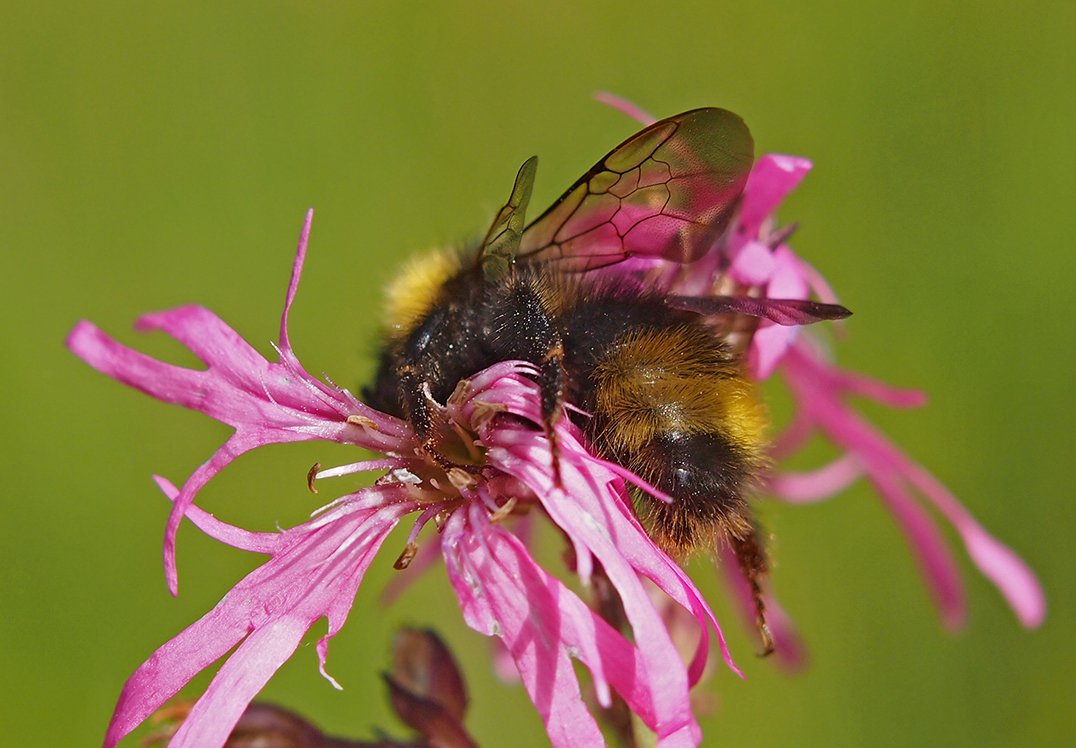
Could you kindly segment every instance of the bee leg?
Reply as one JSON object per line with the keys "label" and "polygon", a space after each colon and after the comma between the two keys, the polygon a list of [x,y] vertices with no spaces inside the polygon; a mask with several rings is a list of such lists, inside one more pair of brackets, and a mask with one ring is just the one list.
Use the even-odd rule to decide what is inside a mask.
{"label": "bee leg", "polygon": [[541,397],[543,428],[550,445],[553,475],[557,486],[561,486],[558,445],[554,427],[561,417],[566,387],[566,376],[563,363],[565,355],[563,338],[544,302],[541,290],[523,279],[507,291],[502,307],[505,311],[498,321],[497,352],[502,359],[520,359],[533,363],[538,369],[538,381]]}
{"label": "bee leg", "polygon": [[462,464],[452,460],[442,452],[439,444],[437,426],[438,404],[430,392],[430,383],[434,378],[435,372],[429,372],[423,364],[423,358],[416,356],[406,357],[395,369],[401,406],[404,414],[413,428],[420,443],[421,453],[433,461],[441,468],[451,475],[453,470],[462,470],[468,473],[477,473],[480,468],[474,465]]}
{"label": "bee leg", "polygon": [[730,536],[730,543],[744,577],[749,586],[755,608],[755,622],[763,644],[763,651],[758,654],[763,657],[770,655],[775,651],[775,642],[766,620],[765,607],[761,584],[762,579],[768,571],[768,564],[756,530],[752,529],[741,537]]}
{"label": "bee leg", "polygon": [[547,351],[539,367],[539,382],[542,404],[543,427],[550,446],[553,475],[557,487],[563,487],[561,478],[558,441],[554,427],[563,413],[562,407],[564,397],[565,375],[563,364],[564,354],[563,343],[558,339]]}
{"label": "bee leg", "polygon": [[434,412],[427,382],[418,375],[416,364],[406,360],[396,368],[401,404],[407,419],[414,429],[416,435],[421,443],[422,450],[440,464],[445,458],[437,451],[434,424]]}
{"label": "bee leg", "polygon": [[558,336],[543,354],[534,355],[533,351],[528,354],[517,350],[505,357],[532,361],[538,368],[537,381],[540,389],[543,429],[549,443],[551,458],[551,465],[555,483],[558,488],[563,488],[560,470],[559,447],[555,427],[563,415],[564,394],[566,382],[566,376],[563,365],[564,347]]}

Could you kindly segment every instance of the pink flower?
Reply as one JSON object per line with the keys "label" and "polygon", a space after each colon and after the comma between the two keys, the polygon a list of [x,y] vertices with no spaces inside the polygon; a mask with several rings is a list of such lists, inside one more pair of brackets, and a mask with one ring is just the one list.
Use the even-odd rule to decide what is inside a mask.
{"label": "pink flower", "polygon": [[[362,404],[348,391],[310,376],[294,354],[286,329],[309,239],[312,211],[304,224],[281,321],[277,362],[268,361],[208,309],[186,307],[142,317],[138,329],[164,331],[188,347],[206,367],[197,371],[157,361],[118,343],[87,321],[78,324],[67,339],[70,349],[96,369],[161,400],[184,405],[230,425],[235,433],[179,487],[156,478],[172,507],[163,545],[166,580],[173,593],[178,590],[175,538],[184,517],[212,538],[243,550],[268,555],[270,559],[235,586],[212,610],[159,649],[128,679],[106,735],[105,746],[114,746],[204,668],[229,655],[172,740],[174,746],[221,746],[252,699],[320,617],[328,620],[328,633],[316,645],[324,677],[328,642],[342,628],[363,577],[390,531],[410,514],[415,521],[398,565],[431,566],[439,553],[468,625],[500,642],[500,656],[512,662],[556,746],[602,744],[602,732],[583,698],[574,660],[586,666],[599,706],[620,697],[663,746],[697,745],[702,739],[688,693],[707,665],[712,634],[729,667],[737,674],[713,613],[685,572],[652,542],[636,519],[624,485],[639,480],[591,453],[570,418],[558,421],[559,483],[552,467],[539,394],[531,364],[503,361],[461,383],[441,414],[483,468],[476,474],[442,468],[423,457],[409,424]],[[773,447],[776,460],[788,455],[816,430],[844,450],[839,460],[809,473],[774,472],[767,481],[772,493],[794,503],[828,498],[863,476],[872,483],[907,533],[948,625],[964,621],[963,589],[945,545],[917,499],[917,493],[953,523],[976,565],[997,585],[1024,625],[1037,627],[1046,612],[1043,594],[1034,576],[1016,555],[984,531],[945,488],[868,424],[846,401],[857,394],[894,407],[918,406],[923,398],[840,369],[826,359],[812,331],[788,323],[777,314],[750,329],[730,332],[731,343],[742,345],[755,378],[782,376],[795,398],[799,413]],[[607,271],[649,276],[650,283],[684,299],[725,294],[835,303],[835,296],[820,274],[793,252],[772,213],[811,168],[805,159],[770,154],[759,159],[748,181],[735,223],[705,258],[686,266],[640,256]],[[238,455],[267,444],[315,439],[351,444],[382,453],[384,457],[319,471],[310,480],[378,470],[377,483],[335,500],[303,524],[274,533],[255,533],[218,521],[193,504],[199,490]],[[586,588],[599,570],[622,601],[626,632],[612,626],[563,581],[538,564],[529,551],[529,528],[536,515],[553,521],[571,547],[574,574]],[[779,655],[796,662],[802,649],[787,617],[771,598],[766,602]],[[752,596],[743,579],[733,578],[733,589],[753,616]],[[677,648],[686,640],[695,644],[683,658]],[[421,533],[432,519],[440,532]]]}
{"label": "pink flower", "polygon": [[1045,616],[1045,597],[1033,573],[1015,553],[991,536],[941,483],[871,426],[845,402],[847,396],[858,395],[892,407],[913,407],[925,401],[920,392],[899,390],[833,366],[807,339],[794,344],[782,359],[781,370],[800,407],[800,412],[776,446],[778,456],[792,451],[816,429],[845,451],[843,455],[829,464],[808,473],[777,473],[770,481],[770,490],[787,501],[802,503],[828,498],[863,476],[869,480],[907,534],[932,591],[945,624],[951,628],[962,626],[966,615],[963,586],[947,548],[930,518],[913,496],[917,492],[951,522],[965,544],[972,562],[996,585],[1024,627],[1039,627]]}
{"label": "pink flower", "polygon": [[[598,702],[608,706],[615,691],[664,746],[697,745],[701,737],[688,694],[707,662],[711,628],[728,665],[735,671],[713,613],[686,574],[650,540],[634,516],[624,485],[625,471],[590,454],[568,418],[558,424],[561,485],[554,480],[545,433],[524,423],[542,424],[540,398],[528,363],[502,362],[461,384],[447,405],[445,415],[486,459],[482,475],[448,475],[418,455],[413,434],[405,423],[364,406],[346,391],[309,376],[294,354],[287,332],[287,316],[298,286],[313,213],[304,226],[281,321],[278,363],[267,361],[210,311],[193,306],[142,317],[138,329],[164,331],[190,348],[207,368],[192,370],[160,362],[121,345],[88,322],[79,323],[68,338],[69,348],[96,369],[158,398],[198,410],[234,427],[235,432],[178,490],[163,477],[155,480],[174,505],[163,548],[169,588],[176,590],[175,535],[184,516],[213,539],[271,558],[239,583],[213,609],[151,655],[126,683],[104,741],[115,745],[202,670],[233,650],[172,740],[172,746],[221,746],[249,703],[319,618],[328,619],[328,634],[316,645],[324,675],[328,643],[344,624],[362,578],[389,532],[408,514],[418,515],[405,554],[412,556],[424,524],[435,518],[443,532],[425,542],[438,546],[468,624],[483,634],[498,637],[511,657],[556,746],[601,744],[601,731],[583,701],[573,659],[589,667]],[[199,489],[238,455],[263,444],[321,439],[365,447],[390,456],[320,472],[320,478],[370,470],[385,471],[375,485],[337,499],[301,525],[274,533],[253,533],[217,520],[192,503]],[[585,586],[598,564],[621,597],[632,638],[612,628],[563,582],[538,565],[522,540],[511,532],[513,506],[537,507],[559,527],[574,550],[576,574]],[[689,663],[680,658],[649,591],[654,586],[692,617],[700,641]],[[516,420],[493,417],[502,410],[516,415]]]}
{"label": "pink flower", "polygon": [[[813,329],[764,322],[752,337],[748,361],[759,379],[779,373],[791,390],[800,413],[774,445],[774,458],[786,458],[816,430],[846,452],[833,463],[808,473],[775,472],[769,480],[769,491],[789,501],[802,502],[832,497],[860,477],[868,478],[909,537],[947,626],[958,627],[966,618],[963,588],[945,543],[911,492],[917,491],[949,520],[961,536],[973,562],[997,586],[1024,626],[1037,627],[1045,616],[1045,597],[1033,573],[1016,554],[987,533],[947,489],[870,425],[845,402],[849,395],[861,396],[895,408],[914,407],[926,401],[921,392],[899,390],[829,363]],[[827,303],[837,299],[820,274],[786,245],[787,234],[774,228],[772,213],[785,196],[798,185],[811,166],[809,160],[770,154],[759,159],[745,190],[739,223],[729,243],[729,275],[743,286],[770,297],[808,299],[812,293]]]}
{"label": "pink flower", "polygon": [[[953,524],[974,563],[998,588],[1024,627],[1033,628],[1041,625],[1046,613],[1045,595],[1034,574],[1014,552],[989,534],[940,482],[877,431],[846,402],[849,396],[861,396],[898,409],[923,405],[926,396],[916,391],[899,390],[830,363],[812,328],[762,321],[748,341],[747,359],[756,378],[763,379],[780,373],[796,400],[798,415],[774,444],[773,457],[778,461],[791,455],[816,431],[845,451],[840,458],[814,471],[793,473],[775,470],[768,482],[768,491],[789,502],[800,503],[831,498],[862,476],[868,479],[906,532],[947,627],[959,627],[966,616],[963,587],[945,542],[915,497],[917,493]],[[689,266],[657,265],[653,270],[655,281],[676,295],[695,296],[734,291],[768,298],[808,299],[813,295],[825,303],[837,303],[837,296],[819,272],[797,255],[786,242],[792,231],[777,227],[773,213],[813,167],[809,160],[799,157],[769,153],[756,161],[743,194],[737,221],[715,251]],[[773,599],[768,596],[769,624],[778,643],[778,656],[794,665],[803,652],[789,620]],[[754,617],[754,605],[734,562],[727,558],[723,564],[748,621]],[[655,119],[629,101],[602,92],[597,98],[646,125]]]}
{"label": "pink flower", "polygon": [[[844,401],[848,395],[859,395],[891,407],[913,407],[926,401],[920,392],[900,391],[829,363],[813,329],[763,322],[752,337],[748,361],[760,380],[779,372],[794,396],[800,415],[775,444],[774,457],[787,458],[815,429],[846,452],[832,464],[806,474],[774,473],[769,482],[770,492],[795,503],[834,496],[862,475],[869,479],[905,531],[917,555],[947,626],[958,627],[966,617],[963,588],[947,549],[929,517],[911,495],[914,488],[950,521],[963,539],[973,562],[999,589],[1025,627],[1038,627],[1045,614],[1045,598],[1035,576],[1017,555],[987,533],[937,480],[875,430]],[[813,294],[827,303],[837,299],[820,274],[786,245],[787,234],[774,228],[772,213],[812,167],[807,159],[769,154],[758,161],[745,190],[739,222],[728,243],[728,277],[765,297],[807,299]]]}

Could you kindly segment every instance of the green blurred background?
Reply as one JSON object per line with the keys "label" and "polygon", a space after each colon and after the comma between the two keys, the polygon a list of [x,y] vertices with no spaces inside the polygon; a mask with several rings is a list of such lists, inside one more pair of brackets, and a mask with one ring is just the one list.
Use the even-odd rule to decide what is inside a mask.
{"label": "green blurred background", "polygon": [[[777,537],[775,585],[812,649],[810,669],[792,677],[763,661],[704,563],[693,571],[714,600],[748,680],[716,673],[706,745],[1060,745],[1075,732],[1073,399],[1074,86],[1073,3],[939,2],[779,3],[465,3],[5,4],[0,31],[0,190],[5,496],[0,533],[0,744],[89,745],[99,742],[122,683],[143,658],[212,605],[258,559],[213,544],[188,525],[180,535],[181,596],[167,595],[158,558],[167,505],[148,479],[153,471],[181,481],[227,435],[227,429],[199,415],[162,405],[92,372],[62,348],[63,337],[83,317],[148,351],[186,363],[192,360],[167,339],[135,336],[129,325],[140,313],[194,301],[212,308],[269,354],[303,212],[316,206],[312,251],[293,318],[293,339],[308,368],[353,387],[370,371],[380,287],[408,253],[480,231],[507,192],[517,164],[535,152],[543,158],[534,205],[543,206],[635,125],[590,97],[598,89],[616,91],[661,116],[704,104],[728,107],[746,117],[760,149],[812,157],[817,168],[781,214],[802,224],[795,247],[824,271],[854,312],[841,362],[932,395],[925,411],[869,414],[958,493],[980,520],[1027,559],[1044,581],[1051,608],[1043,629],[1027,633],[957,549],[969,587],[970,625],[956,637],[942,631],[902,537],[869,489],[859,485],[830,503],[807,507],[766,506],[764,516]],[[338,693],[318,676],[313,645],[303,647],[264,692],[338,733],[370,737],[376,725],[394,729],[378,679],[392,630],[401,623],[435,624],[460,654],[473,691],[472,727],[485,746],[546,744],[522,689],[500,685],[490,673],[483,640],[465,627],[440,569],[427,576],[387,610],[375,598],[391,574],[392,540],[332,648],[329,666],[347,690]],[[225,519],[265,529],[299,522],[316,504],[303,485],[309,464],[351,461],[348,450],[306,445],[268,449],[240,460],[202,493],[201,504]]]}

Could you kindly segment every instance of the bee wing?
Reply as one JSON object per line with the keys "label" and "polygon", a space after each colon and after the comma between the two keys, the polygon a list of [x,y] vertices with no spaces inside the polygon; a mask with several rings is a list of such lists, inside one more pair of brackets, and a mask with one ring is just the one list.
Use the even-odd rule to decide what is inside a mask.
{"label": "bee wing", "polygon": [[824,320],[842,319],[851,315],[851,311],[838,304],[831,304],[799,299],[782,299],[722,296],[700,297],[678,296],[668,296],[665,301],[669,306],[706,315],[734,313],[767,319],[779,325],[788,326],[804,325]]}
{"label": "bee wing", "polygon": [[686,112],[653,124],[622,143],[585,174],[543,214],[525,228],[518,255],[521,260],[559,262],[565,270],[584,271],[613,264],[634,256],[646,256],[686,263],[701,257],[726,227],[753,164],[753,141],[746,124],[736,115],[723,109],[705,108]]}
{"label": "bee wing", "polygon": [[510,198],[496,216],[482,243],[479,256],[486,278],[493,279],[505,275],[518,252],[525,219],[525,212],[529,202],[535,178],[538,161],[537,156],[532,156],[519,168]]}

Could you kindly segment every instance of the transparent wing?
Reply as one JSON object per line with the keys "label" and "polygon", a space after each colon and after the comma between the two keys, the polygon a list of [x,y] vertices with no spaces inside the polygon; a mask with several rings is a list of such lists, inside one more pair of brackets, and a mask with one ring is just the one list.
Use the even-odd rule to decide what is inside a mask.
{"label": "transparent wing", "polygon": [[734,313],[767,319],[777,324],[787,326],[805,325],[824,320],[842,319],[852,315],[851,311],[838,304],[831,304],[799,299],[782,299],[722,296],[701,297],[681,296],[668,296],[665,301],[671,307],[707,315]]}
{"label": "transparent wing", "polygon": [[485,276],[491,280],[506,274],[517,254],[524,225],[526,208],[529,202],[536,174],[538,160],[536,156],[532,156],[522,165],[517,173],[513,189],[508,201],[495,218],[482,243],[479,256]]}
{"label": "transparent wing", "polygon": [[655,123],[623,142],[592,168],[524,231],[518,257],[525,261],[557,261],[567,270],[584,271],[613,264],[634,256],[658,257],[684,263],[700,258],[725,228],[746,182],[753,163],[753,140],[747,127],[737,115],[722,109],[708,108],[689,111]]}

